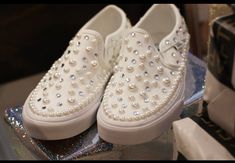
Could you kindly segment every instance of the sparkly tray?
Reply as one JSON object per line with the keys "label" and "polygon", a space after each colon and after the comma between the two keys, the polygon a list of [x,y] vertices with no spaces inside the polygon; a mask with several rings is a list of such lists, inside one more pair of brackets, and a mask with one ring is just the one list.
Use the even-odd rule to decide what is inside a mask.
{"label": "sparkly tray", "polygon": [[[27,148],[39,159],[60,160],[66,160],[77,159],[81,158],[85,156],[90,156],[100,152],[104,152],[111,151],[115,150],[118,146],[112,144],[100,139],[97,132],[97,128],[95,124],[81,134],[71,138],[62,140],[50,141],[46,141],[34,139],[29,136],[24,128],[22,124],[22,106],[14,107],[5,110],[5,118],[7,122],[14,129],[16,134]],[[205,64],[200,60],[195,57],[191,54],[189,54],[189,61],[187,67],[186,86],[185,95],[184,110],[181,116],[185,117],[193,112],[189,106],[197,102],[202,98],[203,92],[204,83],[204,79],[206,68]]]}

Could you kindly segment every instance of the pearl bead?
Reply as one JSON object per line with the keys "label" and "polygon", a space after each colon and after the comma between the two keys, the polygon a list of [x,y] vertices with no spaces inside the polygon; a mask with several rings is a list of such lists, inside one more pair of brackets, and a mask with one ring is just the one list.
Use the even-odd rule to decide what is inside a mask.
{"label": "pearl bead", "polygon": [[165,78],[164,77],[163,82],[165,85],[169,85],[170,83],[170,79],[169,78]]}
{"label": "pearl bead", "polygon": [[70,90],[68,91],[69,95],[75,95],[75,92],[72,90]]}
{"label": "pearl bead", "polygon": [[75,66],[76,65],[76,61],[72,59],[69,61],[69,63],[71,66]]}
{"label": "pearl bead", "polygon": [[176,88],[176,85],[174,85],[171,87],[174,92]]}
{"label": "pearl bead", "polygon": [[116,82],[110,82],[113,88],[114,87],[116,86]]}
{"label": "pearl bead", "polygon": [[135,69],[131,66],[127,66],[127,71],[129,72],[133,72],[134,70]]}
{"label": "pearl bead", "polygon": [[47,96],[48,94],[48,92],[44,91],[43,92],[43,96]]}
{"label": "pearl bead", "polygon": [[127,97],[130,99],[128,100],[134,101],[135,99],[135,97],[131,95],[132,96]]}
{"label": "pearl bead", "polygon": [[112,120],[114,115],[110,113],[108,116],[109,116]]}
{"label": "pearl bead", "polygon": [[145,78],[144,83],[145,85],[149,85],[151,83],[146,79]]}
{"label": "pearl bead", "polygon": [[82,77],[80,77],[79,80],[81,83],[84,83],[84,78]]}
{"label": "pearl bead", "polygon": [[[54,109],[50,108],[46,109],[49,111],[47,112],[54,112]],[[50,113],[50,115],[51,115],[51,114]]]}
{"label": "pearl bead", "polygon": [[69,57],[69,54],[65,54],[64,57],[66,61]]}
{"label": "pearl bead", "polygon": [[64,68],[64,72],[67,73],[71,70],[68,68]]}
{"label": "pearl bead", "polygon": [[119,70],[119,66],[115,65],[117,66],[114,66],[114,72],[118,72]]}
{"label": "pearl bead", "polygon": [[116,93],[119,94],[120,94],[124,91],[122,89],[118,88],[117,90],[116,88]]}
{"label": "pearl bead", "polygon": [[127,39],[129,38],[125,38],[124,41],[125,44],[127,44],[129,40]]}
{"label": "pearl bead", "polygon": [[154,100],[155,99],[159,99],[159,97],[156,93],[155,95],[153,95]]}
{"label": "pearl bead", "polygon": [[140,96],[145,97],[147,97],[147,95],[145,91],[141,91],[140,94]]}
{"label": "pearl bead", "polygon": [[60,84],[56,84],[55,86],[57,90],[61,89],[62,86]]}
{"label": "pearl bead", "polygon": [[68,101],[70,103],[75,103],[75,98],[69,98]]}
{"label": "pearl bead", "polygon": [[158,86],[158,82],[156,81],[152,81],[152,86],[157,87]]}
{"label": "pearl bead", "polygon": [[145,34],[144,37],[144,38],[147,42],[149,39],[149,35]]}
{"label": "pearl bead", "polygon": [[79,33],[76,35],[77,39],[80,39],[81,37],[81,35]]}
{"label": "pearl bead", "polygon": [[135,107],[133,108],[138,109],[139,108],[139,104],[137,103],[132,103],[132,107]]}
{"label": "pearl bead", "polygon": [[128,52],[131,52],[132,51],[132,47],[128,46],[127,47]]}
{"label": "pearl bead", "polygon": [[77,87],[77,82],[76,81],[72,81],[71,84],[73,87]]}
{"label": "pearl bead", "polygon": [[50,87],[54,85],[53,81],[52,83],[51,81],[49,84]]}
{"label": "pearl bead", "polygon": [[146,54],[147,54],[148,57],[151,57],[152,51],[151,50],[147,50]]}
{"label": "pearl bead", "polygon": [[110,110],[104,110],[105,114],[108,115],[109,111]]}
{"label": "pearl bead", "polygon": [[70,40],[69,43],[70,46],[72,46],[74,42],[73,40]]}
{"label": "pearl bead", "polygon": [[157,69],[158,73],[162,74],[163,72],[163,68],[160,66],[158,66]]}
{"label": "pearl bead", "polygon": [[150,99],[149,98],[145,98],[144,101],[145,103],[149,103],[150,101]]}
{"label": "pearl bead", "polygon": [[148,107],[144,108],[143,107],[143,112],[145,112],[149,111]]}
{"label": "pearl bead", "polygon": [[91,87],[90,85],[86,85],[86,89],[88,90],[92,88]]}
{"label": "pearl bead", "polygon": [[78,73],[76,74],[82,74],[83,70],[78,68],[74,70]]}
{"label": "pearl bead", "polygon": [[143,54],[139,56],[140,59],[144,61],[146,59],[146,55],[144,54]]}
{"label": "pearl bead", "polygon": [[143,70],[145,66],[144,67],[144,63],[140,63],[139,66],[139,68]]}
{"label": "pearl bead", "polygon": [[157,104],[157,102],[153,101],[151,101],[151,105],[156,106]]}
{"label": "pearl bead", "polygon": [[115,120],[119,120],[120,119],[118,115],[114,115],[113,118]]}
{"label": "pearl bead", "polygon": [[129,117],[125,118],[129,121],[132,121],[133,120],[132,117],[127,116]]}
{"label": "pearl bead", "polygon": [[113,109],[114,108],[117,108],[118,105],[116,103],[111,105]]}
{"label": "pearl bead", "polygon": [[57,73],[54,74],[54,78],[59,78],[60,77],[60,73],[55,72]]}
{"label": "pearl bead", "polygon": [[157,63],[160,59],[159,55],[155,55],[154,58],[154,59]]}
{"label": "pearl bead", "polygon": [[45,98],[43,99],[43,103],[48,104],[50,102],[49,99]]}
{"label": "pearl bead", "polygon": [[121,87],[124,86],[124,82],[120,82],[117,84]]}
{"label": "pearl bead", "polygon": [[80,49],[76,48],[73,50],[74,54],[78,54],[79,50]]}
{"label": "pearl bead", "polygon": [[42,114],[42,116],[47,117],[47,115],[44,111]]}
{"label": "pearl bead", "polygon": [[92,39],[93,46],[94,45],[98,42],[97,41],[94,37],[94,39]]}
{"label": "pearl bead", "polygon": [[91,63],[92,67],[96,67],[98,64],[99,63],[95,60],[91,61]]}
{"label": "pearl bead", "polygon": [[92,73],[91,72],[87,72],[86,75],[89,79],[90,78],[92,77]]}
{"label": "pearl bead", "polygon": [[136,74],[135,77],[136,79],[140,81],[142,78],[140,74]]}
{"label": "pearl bead", "polygon": [[59,64],[63,61],[62,60],[60,57],[57,61],[58,65]]}
{"label": "pearl bead", "polygon": [[120,121],[125,121],[125,117],[123,115],[120,119]]}
{"label": "pearl bead", "polygon": [[135,84],[132,83],[128,85],[128,88],[131,90],[137,89],[136,88]]}
{"label": "pearl bead", "polygon": [[126,113],[125,112],[125,110],[123,109],[119,109],[119,113],[122,114]]}
{"label": "pearl bead", "polygon": [[92,47],[88,46],[87,48],[86,46],[86,51],[89,52],[92,50]]}

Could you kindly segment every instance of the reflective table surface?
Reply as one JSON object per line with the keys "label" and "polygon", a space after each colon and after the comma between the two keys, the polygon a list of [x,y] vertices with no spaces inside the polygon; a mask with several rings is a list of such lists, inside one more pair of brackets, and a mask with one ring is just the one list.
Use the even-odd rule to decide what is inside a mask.
{"label": "reflective table surface", "polygon": [[[81,134],[71,138],[62,140],[50,141],[46,141],[34,139],[30,137],[25,130],[22,124],[22,106],[14,106],[5,110],[5,120],[11,127],[14,132],[13,136],[18,137],[20,142],[29,149],[31,155],[32,153],[32,157],[24,158],[24,157],[20,159],[39,159],[60,160],[83,159],[158,159],[163,160],[172,158],[172,133],[171,128],[167,131],[161,136],[148,143],[138,145],[126,146],[116,145],[106,142],[100,138],[97,132],[97,128],[96,124],[95,124]],[[185,117],[189,116],[193,114],[197,111],[197,103],[202,99],[204,87],[204,78],[206,71],[206,65],[200,60],[191,54],[189,54],[189,59],[187,67],[186,82],[185,97],[184,106],[184,110],[181,115],[181,117]]]}

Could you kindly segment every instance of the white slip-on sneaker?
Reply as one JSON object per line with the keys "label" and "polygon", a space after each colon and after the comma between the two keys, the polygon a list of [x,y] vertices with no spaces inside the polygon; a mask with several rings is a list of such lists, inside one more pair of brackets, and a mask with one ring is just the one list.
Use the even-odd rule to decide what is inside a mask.
{"label": "white slip-on sneaker", "polygon": [[31,136],[38,139],[49,140],[65,139],[77,135],[90,127],[96,120],[96,114],[102,98],[105,87],[110,77],[121,47],[121,42],[124,32],[131,26],[123,11],[114,5],[109,5],[102,10],[83,26],[70,42],[69,45],[62,56],[55,62],[28,97],[23,107],[23,125]]}
{"label": "white slip-on sneaker", "polygon": [[177,119],[182,110],[182,106],[184,99],[185,79],[187,55],[189,48],[189,36],[185,22],[176,6],[171,4],[154,4],[134,27],[130,29],[124,37],[122,47],[120,52],[118,65],[114,67],[115,71],[108,84],[105,91],[104,97],[97,114],[98,132],[101,138],[110,143],[127,145],[144,143],[153,139],[159,136],[171,126],[173,120]]}

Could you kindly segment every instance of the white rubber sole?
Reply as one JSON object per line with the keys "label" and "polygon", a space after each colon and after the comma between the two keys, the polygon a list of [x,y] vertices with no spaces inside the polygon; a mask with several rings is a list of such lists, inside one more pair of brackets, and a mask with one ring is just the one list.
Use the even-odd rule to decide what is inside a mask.
{"label": "white rubber sole", "polygon": [[31,111],[28,109],[23,109],[23,115],[22,113],[23,119],[23,125],[26,129],[29,135],[34,138],[44,140],[57,140],[69,138],[77,135],[81,133],[93,125],[96,120],[96,116],[98,107],[99,107],[102,96],[99,96],[97,99],[98,102],[94,104],[92,103],[88,105],[85,112],[72,119],[64,121],[55,121],[51,122],[36,120],[30,116],[29,112]]}
{"label": "white rubber sole", "polygon": [[[175,120],[179,119],[179,115],[180,115],[183,109],[184,98],[182,94],[178,101],[172,105],[171,108],[169,108],[167,112],[162,115],[161,117],[146,124],[138,126],[127,127],[123,127],[115,125],[109,124],[111,123],[105,122],[102,118],[102,108],[98,109],[97,120],[98,132],[100,137],[106,141],[115,144],[125,145],[129,145],[140,144],[148,142],[160,136],[172,126],[172,122]],[[102,103],[100,107],[104,107],[102,105]]]}
{"label": "white rubber sole", "polygon": [[176,105],[172,108],[163,116],[155,121],[154,121],[149,124],[143,126],[133,127],[125,127],[125,128],[114,126],[111,125],[106,123],[101,119],[97,115],[97,120],[98,130],[99,136],[106,141],[114,144],[127,145],[141,144],[142,143],[148,142],[158,137],[164,132],[168,130],[171,126],[173,121],[178,119],[181,112],[182,112],[183,100]]}

